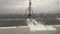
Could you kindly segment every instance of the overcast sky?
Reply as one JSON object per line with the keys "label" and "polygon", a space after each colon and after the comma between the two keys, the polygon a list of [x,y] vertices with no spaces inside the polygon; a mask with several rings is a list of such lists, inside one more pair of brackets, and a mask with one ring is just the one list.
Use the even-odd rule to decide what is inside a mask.
{"label": "overcast sky", "polygon": [[[26,8],[27,10],[29,3],[28,5],[29,1],[30,0],[0,0],[0,14],[16,14],[14,13],[20,14],[18,13],[22,14],[26,12]],[[59,11],[60,11],[60,0],[32,0],[32,9],[34,13],[53,13]]]}

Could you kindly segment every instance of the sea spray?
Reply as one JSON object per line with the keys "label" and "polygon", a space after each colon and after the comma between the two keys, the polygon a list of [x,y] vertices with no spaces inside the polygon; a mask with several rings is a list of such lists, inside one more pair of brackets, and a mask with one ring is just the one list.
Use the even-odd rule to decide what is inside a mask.
{"label": "sea spray", "polygon": [[25,21],[27,22],[30,29],[30,31],[43,31],[52,30],[56,30],[56,29],[52,27],[54,26],[47,26],[49,25],[46,26],[41,23],[39,23],[35,20],[33,19],[29,19],[29,18]]}

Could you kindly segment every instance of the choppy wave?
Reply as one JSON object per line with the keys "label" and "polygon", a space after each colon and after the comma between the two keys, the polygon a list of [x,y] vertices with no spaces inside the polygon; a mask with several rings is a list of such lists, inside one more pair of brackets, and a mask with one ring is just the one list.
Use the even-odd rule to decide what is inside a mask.
{"label": "choppy wave", "polygon": [[30,29],[30,31],[41,31],[45,30],[43,31],[50,30],[55,30],[53,31],[57,30],[52,26],[47,26],[49,25],[46,26],[41,23],[38,23],[36,20],[32,19],[27,19],[27,22]]}

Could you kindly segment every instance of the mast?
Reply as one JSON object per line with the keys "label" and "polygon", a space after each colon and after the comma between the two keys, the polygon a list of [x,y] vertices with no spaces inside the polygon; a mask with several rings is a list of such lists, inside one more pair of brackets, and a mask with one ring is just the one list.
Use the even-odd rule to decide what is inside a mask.
{"label": "mast", "polygon": [[33,13],[31,5],[31,3],[32,5],[31,0],[29,0],[29,5],[27,10],[25,11],[29,10],[28,11],[28,15],[26,11],[26,16],[25,14],[26,18],[24,19],[29,18],[31,18]]}
{"label": "mast", "polygon": [[29,0],[29,8],[28,6],[29,11],[28,18],[30,18],[32,14],[31,13],[31,0]]}

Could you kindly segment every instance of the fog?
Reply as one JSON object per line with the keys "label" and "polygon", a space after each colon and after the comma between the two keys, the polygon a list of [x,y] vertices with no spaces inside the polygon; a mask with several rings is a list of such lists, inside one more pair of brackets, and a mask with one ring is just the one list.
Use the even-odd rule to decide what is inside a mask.
{"label": "fog", "polygon": [[[21,14],[26,12],[26,8],[27,10],[28,8],[29,3],[28,5],[29,1],[30,0],[0,0],[0,14],[17,14],[15,13],[20,14]],[[60,10],[60,0],[32,0],[32,9],[34,13],[52,13],[59,12]]]}

